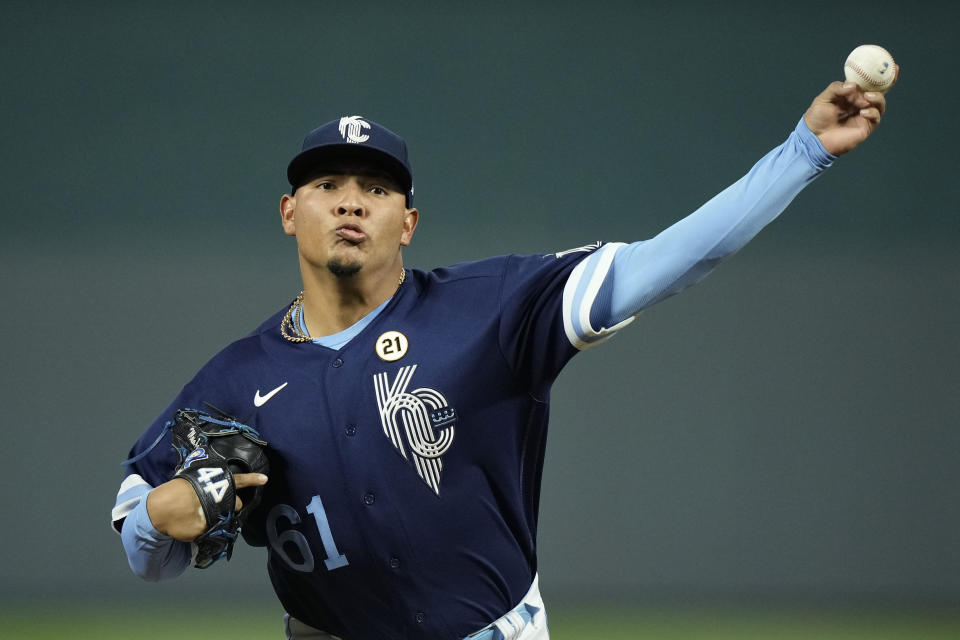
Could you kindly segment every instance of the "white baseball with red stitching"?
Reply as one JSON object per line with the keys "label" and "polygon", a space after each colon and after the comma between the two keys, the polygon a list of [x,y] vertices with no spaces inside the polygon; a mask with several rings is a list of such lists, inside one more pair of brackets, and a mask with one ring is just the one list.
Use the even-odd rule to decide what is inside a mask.
{"label": "white baseball with red stitching", "polygon": [[894,82],[896,74],[894,59],[886,49],[877,45],[862,45],[855,48],[849,55],[844,66],[845,77],[848,82],[854,82],[864,89],[870,91],[885,92],[890,89]]}

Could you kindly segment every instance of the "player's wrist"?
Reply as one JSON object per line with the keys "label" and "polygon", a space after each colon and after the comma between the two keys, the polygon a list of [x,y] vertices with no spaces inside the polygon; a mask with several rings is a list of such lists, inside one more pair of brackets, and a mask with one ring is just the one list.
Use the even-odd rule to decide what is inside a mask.
{"label": "player's wrist", "polygon": [[189,482],[181,478],[175,478],[149,491],[146,500],[147,515],[157,531],[162,534],[188,543],[204,532],[205,521],[200,510],[199,500]]}

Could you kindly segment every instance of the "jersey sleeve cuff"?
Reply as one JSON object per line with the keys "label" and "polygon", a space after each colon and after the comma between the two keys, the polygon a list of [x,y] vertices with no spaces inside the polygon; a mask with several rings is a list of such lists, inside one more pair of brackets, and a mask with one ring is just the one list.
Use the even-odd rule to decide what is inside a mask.
{"label": "jersey sleeve cuff", "polygon": [[117,497],[111,514],[112,526],[115,532],[120,533],[125,519],[138,505],[152,488],[139,474],[131,474],[124,479],[118,491]]}
{"label": "jersey sleeve cuff", "polygon": [[805,155],[815,169],[822,170],[831,166],[837,157],[826,150],[817,136],[810,130],[803,117],[801,117],[794,131],[795,134]]}
{"label": "jersey sleeve cuff", "polygon": [[591,311],[603,284],[610,271],[615,255],[625,243],[608,243],[584,259],[573,269],[564,287],[562,312],[565,333],[572,346],[581,351],[606,341],[622,328],[631,323],[635,318],[630,316],[612,326],[604,327],[594,327],[591,322]]}

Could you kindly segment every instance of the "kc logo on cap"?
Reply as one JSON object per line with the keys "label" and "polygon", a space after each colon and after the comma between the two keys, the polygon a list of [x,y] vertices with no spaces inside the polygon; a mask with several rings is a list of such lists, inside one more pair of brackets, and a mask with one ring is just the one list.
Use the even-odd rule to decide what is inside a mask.
{"label": "kc logo on cap", "polygon": [[356,143],[362,143],[368,141],[370,136],[361,132],[364,129],[370,129],[371,125],[362,119],[362,116],[356,115],[351,116],[345,116],[340,119],[339,124],[339,132],[347,142]]}

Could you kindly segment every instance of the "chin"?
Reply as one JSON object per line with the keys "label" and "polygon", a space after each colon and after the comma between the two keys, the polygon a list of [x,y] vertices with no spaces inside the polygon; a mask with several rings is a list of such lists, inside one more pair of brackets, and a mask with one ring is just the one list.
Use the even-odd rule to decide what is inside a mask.
{"label": "chin", "polygon": [[344,262],[334,259],[327,262],[327,268],[331,273],[339,278],[348,278],[356,275],[362,268],[362,264],[358,262]]}

